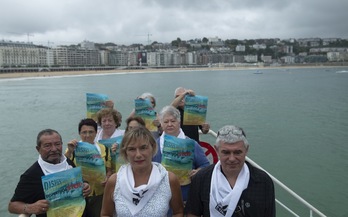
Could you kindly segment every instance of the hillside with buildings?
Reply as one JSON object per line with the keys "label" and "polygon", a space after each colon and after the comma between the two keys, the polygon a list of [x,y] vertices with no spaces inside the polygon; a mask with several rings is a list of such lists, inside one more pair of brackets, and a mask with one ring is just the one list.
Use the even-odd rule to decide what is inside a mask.
{"label": "hillside with buildings", "polygon": [[216,37],[214,38],[207,38],[187,40],[182,40],[178,38],[169,43],[161,43],[155,42],[147,45],[139,44],[135,44],[127,46],[112,43],[98,44],[88,41],[84,41],[76,45],[50,47],[48,46],[36,45],[32,43],[7,41],[3,40],[0,41],[0,70],[4,72],[17,69],[48,70],[60,68],[74,68],[93,67],[96,69],[132,68],[151,67],[155,68],[170,67],[190,67],[227,66],[272,66],[302,64],[343,64],[348,61],[348,40],[337,38],[309,38],[284,40],[276,39],[262,39],[240,40],[235,39],[225,40]]}

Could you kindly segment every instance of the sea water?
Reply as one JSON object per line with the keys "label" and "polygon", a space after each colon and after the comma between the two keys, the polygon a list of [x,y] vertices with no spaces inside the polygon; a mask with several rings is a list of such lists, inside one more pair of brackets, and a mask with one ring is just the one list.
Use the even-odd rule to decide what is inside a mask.
{"label": "sea water", "polygon": [[[348,68],[326,68],[301,68],[259,69],[262,73],[254,73],[257,69],[233,70],[214,70],[165,72],[161,73],[127,73],[106,75],[9,79],[0,79],[0,131],[1,145],[0,160],[1,174],[0,187],[1,197],[0,216],[15,216],[8,213],[7,206],[22,173],[39,157],[35,148],[37,132],[46,128],[54,128],[62,134],[65,149],[67,142],[74,138],[79,139],[77,125],[86,115],[86,93],[106,93],[115,103],[115,107],[123,114],[123,122],[134,108],[134,99],[144,92],[149,92],[156,96],[158,113],[163,106],[170,104],[174,97],[174,90],[180,86],[192,89],[196,94],[208,97],[208,109],[207,120],[215,132],[227,123],[241,126],[246,132],[250,147],[248,156],[322,212],[328,216],[348,216],[348,195],[347,184],[348,152],[347,148],[348,136],[348,73],[335,73],[348,70]],[[287,196],[283,191],[276,187],[278,199],[293,208],[301,216],[309,216],[309,211]],[[277,205],[277,216],[292,216],[281,208]],[[200,138],[213,144],[215,140],[205,135]],[[126,127],[124,121],[120,128]]]}

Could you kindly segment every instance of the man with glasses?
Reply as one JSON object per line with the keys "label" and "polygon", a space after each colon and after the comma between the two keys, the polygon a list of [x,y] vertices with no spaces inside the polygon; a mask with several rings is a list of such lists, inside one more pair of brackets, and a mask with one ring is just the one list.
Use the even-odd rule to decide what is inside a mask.
{"label": "man with glasses", "polygon": [[183,125],[184,110],[185,100],[184,102],[185,98],[186,95],[190,95],[194,96],[195,94],[193,90],[182,88],[184,87],[178,87],[175,91],[174,95],[175,97],[176,98],[172,101],[171,105],[176,108],[180,111],[181,119],[181,128],[185,134],[187,136],[192,139],[193,139],[199,143],[199,130],[200,128],[203,134],[207,134],[208,133],[210,129],[210,125],[208,123],[204,123],[201,125]]}
{"label": "man with glasses", "polygon": [[236,126],[228,125],[221,128],[218,132],[215,147],[218,153],[219,159],[218,163],[205,168],[201,170],[193,177],[186,206],[188,217],[195,217],[201,216],[206,217],[210,216],[215,217],[240,217],[244,216],[261,217],[275,217],[275,199],[274,186],[270,177],[263,171],[253,166],[249,163],[245,161],[249,146],[247,139],[243,130]]}
{"label": "man with glasses", "polygon": [[[34,214],[38,217],[46,217],[46,213],[49,207],[49,202],[45,198],[41,178],[42,176],[62,171],[75,167],[74,163],[65,157],[62,153],[62,145],[63,145],[61,136],[57,131],[50,129],[40,131],[37,137],[37,143],[36,148],[39,153],[39,159],[25,172],[21,175],[20,180],[16,188],[15,193],[8,206],[9,213],[20,214],[25,214],[29,215]],[[83,193],[85,197],[90,194],[90,184],[84,183]]]}

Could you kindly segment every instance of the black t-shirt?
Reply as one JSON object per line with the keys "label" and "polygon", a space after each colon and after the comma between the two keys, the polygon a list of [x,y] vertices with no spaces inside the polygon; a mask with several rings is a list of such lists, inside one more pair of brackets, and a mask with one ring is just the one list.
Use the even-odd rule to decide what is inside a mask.
{"label": "black t-shirt", "polygon": [[[16,187],[15,192],[11,200],[11,202],[18,201],[24,202],[30,204],[34,203],[39,200],[45,199],[44,192],[43,190],[41,177],[45,175],[43,173],[39,164],[37,160],[32,166],[21,175],[20,180]],[[67,159],[68,164],[72,166],[73,167],[75,167],[74,163],[71,160]],[[37,215],[37,217],[45,217],[48,215],[44,214],[39,214],[41,215]]]}

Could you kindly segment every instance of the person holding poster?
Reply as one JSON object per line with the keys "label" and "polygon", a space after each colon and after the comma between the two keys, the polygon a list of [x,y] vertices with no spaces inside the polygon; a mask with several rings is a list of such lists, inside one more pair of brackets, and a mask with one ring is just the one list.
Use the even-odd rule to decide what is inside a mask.
{"label": "person holding poster", "polygon": [[122,119],[121,121],[122,116],[121,115],[116,109],[110,108],[105,108],[98,111],[97,116],[97,122],[101,129],[99,129],[95,137],[95,142],[97,142],[100,140],[118,137],[118,136],[122,136],[124,134],[124,130],[117,129],[121,124]]}
{"label": "person holding poster", "polygon": [[[46,129],[39,132],[37,136],[37,141],[36,148],[39,154],[39,159],[27,170],[21,175],[20,180],[16,187],[15,192],[8,206],[8,210],[10,213],[17,214],[36,215],[38,217],[46,217],[49,207],[49,203],[45,198],[44,190],[42,184],[42,176],[48,175],[68,170],[75,167],[74,163],[65,157],[62,153],[63,142],[60,134],[56,130],[50,129]],[[88,183],[83,183],[83,195],[86,197],[91,191],[90,187]]]}
{"label": "person holding poster", "polygon": [[112,173],[110,150],[100,143],[94,142],[97,132],[97,123],[92,119],[88,118],[80,121],[78,127],[78,131],[80,136],[81,142],[77,141],[76,139],[72,140],[68,143],[68,147],[65,154],[66,157],[74,161],[76,165],[82,167],[82,173],[84,180],[88,181],[91,187],[91,191],[90,195],[86,199],[86,206],[85,213],[86,217],[90,217],[99,216],[100,213],[105,183]]}
{"label": "person holding poster", "polygon": [[127,163],[120,168],[117,174],[113,174],[107,182],[104,195],[102,208],[100,217],[112,217],[116,216],[123,217],[139,216],[160,217],[165,216],[170,208],[173,212],[173,216],[178,217],[183,217],[184,210],[183,205],[179,182],[177,178],[172,172],[168,172],[161,164],[152,162],[152,158],[157,151],[157,144],[150,131],[144,127],[140,126],[126,132],[121,143],[121,155]]}
{"label": "person holding poster", "polygon": [[47,216],[50,217],[62,216],[67,217],[79,217],[83,216],[86,204],[85,198],[83,196],[83,183],[81,167],[77,167],[71,169],[42,176],[42,184],[44,189],[45,197],[49,202],[50,207],[47,211]]}
{"label": "person holding poster", "polygon": [[[157,117],[157,114],[155,110],[156,104],[156,100],[154,96],[150,93],[145,93],[141,94],[136,100],[135,98],[135,107],[129,116],[130,117],[136,116],[134,115],[140,116],[144,119],[145,119],[146,125],[146,126],[153,134],[156,139],[162,134],[162,129],[159,121]],[[150,110],[150,112],[146,113],[145,106],[142,107],[140,106],[137,109],[137,105],[142,105],[140,100],[148,100],[148,102],[149,102],[147,107],[151,107],[146,109]],[[147,121],[145,118],[149,119]],[[144,105],[146,103],[142,103]]]}
{"label": "person holding poster", "polygon": [[114,103],[113,101],[108,99],[108,96],[104,94],[92,93],[86,93],[86,97],[87,113],[87,118],[91,118],[96,121],[97,119],[97,112],[102,109],[105,108],[114,108]]}
{"label": "person holding poster", "polygon": [[218,131],[215,146],[220,160],[215,164],[201,170],[193,177],[186,206],[189,217],[221,217],[228,216],[237,217],[242,216],[265,217],[275,217],[275,198],[274,185],[272,180],[267,173],[253,166],[245,160],[249,149],[249,145],[244,132],[240,127],[228,125],[223,127]]}
{"label": "person holding poster", "polygon": [[97,112],[102,109],[105,108],[106,108],[106,101],[108,100],[108,96],[104,94],[92,93],[86,93],[86,97],[87,113],[87,118],[91,118],[96,121],[97,117]]}
{"label": "person holding poster", "polygon": [[172,101],[171,105],[178,109],[180,111],[181,119],[181,127],[186,136],[187,136],[192,139],[193,139],[199,143],[199,130],[200,128],[203,134],[207,134],[208,133],[210,129],[210,125],[206,122],[205,122],[200,125],[184,125],[184,115],[185,115],[184,111],[185,101],[185,97],[186,95],[195,96],[195,94],[193,90],[182,88],[184,87],[178,87],[175,91],[174,95],[175,97],[176,98]]}
{"label": "person holding poster", "polygon": [[[160,138],[157,139],[158,146],[158,150],[156,154],[153,159],[154,162],[162,163],[163,159],[162,159],[165,140],[165,135],[168,135],[176,137],[180,139],[187,139],[194,142],[193,157],[192,169],[189,175],[191,179],[200,169],[210,165],[209,161],[205,155],[200,145],[195,141],[187,137],[183,131],[180,127],[180,111],[172,106],[165,106],[159,114],[159,118],[164,131]],[[181,186],[182,194],[184,203],[187,199],[187,194],[189,187],[189,183],[185,183],[185,184]]]}

